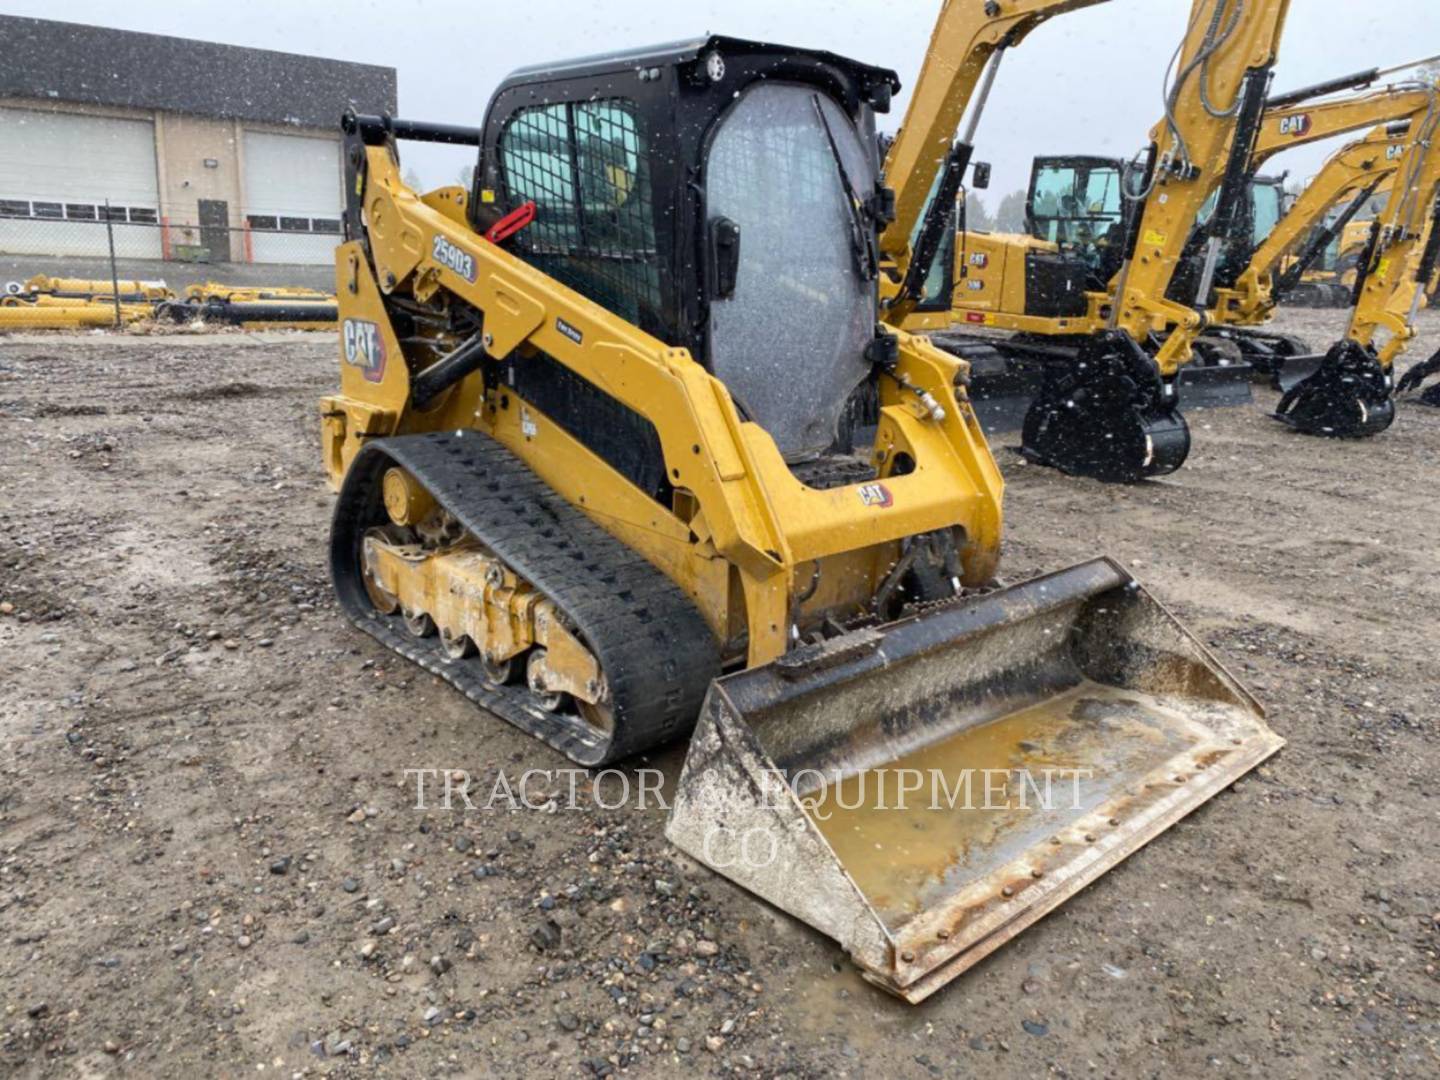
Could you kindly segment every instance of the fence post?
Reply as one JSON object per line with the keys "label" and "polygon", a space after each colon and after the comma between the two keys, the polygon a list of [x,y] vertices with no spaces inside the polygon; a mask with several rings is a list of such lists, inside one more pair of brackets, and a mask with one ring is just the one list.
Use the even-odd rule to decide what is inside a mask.
{"label": "fence post", "polygon": [[122,323],[114,238],[110,204],[107,196],[105,201],[106,223],[115,317],[115,327],[119,329]]}

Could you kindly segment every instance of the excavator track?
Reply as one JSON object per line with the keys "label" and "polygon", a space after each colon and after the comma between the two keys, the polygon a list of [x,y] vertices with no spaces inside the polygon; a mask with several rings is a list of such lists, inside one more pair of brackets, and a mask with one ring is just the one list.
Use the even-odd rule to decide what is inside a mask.
{"label": "excavator track", "polygon": [[[520,460],[484,433],[471,430],[396,437],[370,442],[356,455],[341,490],[332,524],[330,558],[332,579],[342,607],[355,625],[388,647],[449,682],[476,703],[588,767],[611,762],[672,739],[693,727],[709,684],[720,672],[718,645],[697,608],[671,580],[556,494]],[[610,690],[613,722],[608,731],[590,725],[577,715],[545,710],[528,687],[490,682],[478,657],[454,659],[433,639],[419,639],[406,631],[401,613],[383,615],[372,602],[362,575],[362,550],[366,532],[387,522],[382,493],[383,474],[394,465],[405,469],[463,528],[558,608],[593,652]]]}

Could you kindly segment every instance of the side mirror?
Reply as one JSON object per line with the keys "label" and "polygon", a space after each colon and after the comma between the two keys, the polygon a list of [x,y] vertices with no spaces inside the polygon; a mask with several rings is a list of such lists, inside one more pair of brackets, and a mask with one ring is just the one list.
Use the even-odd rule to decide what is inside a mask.
{"label": "side mirror", "polygon": [[710,220],[708,227],[709,289],[711,299],[728,299],[733,297],[736,288],[740,259],[740,225],[728,217],[720,216]]}
{"label": "side mirror", "polygon": [[986,162],[974,162],[973,169],[972,187],[978,190],[985,190],[989,188],[992,168],[991,164]]}

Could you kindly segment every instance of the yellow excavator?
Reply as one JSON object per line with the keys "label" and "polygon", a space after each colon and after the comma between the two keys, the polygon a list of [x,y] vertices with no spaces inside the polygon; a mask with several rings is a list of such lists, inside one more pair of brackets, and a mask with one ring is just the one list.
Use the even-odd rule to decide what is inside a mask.
{"label": "yellow excavator", "polygon": [[[1093,309],[1082,289],[1030,289],[1052,295],[1051,306],[1036,315],[1048,325],[1060,324],[1068,340],[1053,339],[1043,360],[1043,382],[1025,418],[1022,451],[1033,461],[1104,480],[1130,481],[1175,471],[1189,454],[1190,432],[1177,403],[1176,378],[1204,324],[1204,312],[1166,296],[1203,208],[1213,195],[1217,206],[1202,233],[1201,283],[1208,294],[1222,251],[1222,240],[1242,200],[1249,157],[1256,138],[1289,4],[1246,0],[1196,0],[1165,91],[1165,118],[1153,132],[1126,227],[1108,239],[1119,261],[1107,294]],[[897,215],[881,242],[905,277],[889,311],[901,325],[914,316],[939,243],[924,240],[941,235],[961,169],[999,64],[1012,40],[1002,37],[987,50],[956,51],[964,40],[956,34],[942,40],[943,15],[908,113],[887,161],[897,181]],[[958,296],[973,305],[986,279],[971,272],[1013,273],[1033,284],[1052,275],[1058,268],[1038,251],[1028,251],[1012,266],[996,266],[987,252],[962,244],[957,256]],[[998,328],[1002,299],[991,295],[988,309],[967,312],[967,324]],[[987,4],[986,10],[1018,15],[1020,10],[1071,9],[1076,4]],[[974,100],[965,135],[947,158],[943,153],[971,96]],[[978,353],[994,345],[951,338],[946,347]],[[905,208],[927,206],[924,222],[916,226]],[[1023,303],[1007,328],[1025,330]],[[913,260],[907,242],[918,235]],[[978,95],[969,88],[982,79]]]}
{"label": "yellow excavator", "polygon": [[[1416,336],[1415,321],[1428,285],[1440,264],[1440,230],[1433,228],[1440,193],[1440,112],[1439,105],[1411,123],[1407,144],[1398,162],[1387,203],[1373,224],[1371,237],[1357,267],[1354,308],[1346,335],[1326,352],[1316,372],[1286,391],[1276,408],[1275,417],[1301,432],[1340,438],[1364,438],[1384,432],[1395,420],[1394,363]],[[1424,363],[1407,373],[1402,389],[1409,390],[1424,376]]]}
{"label": "yellow excavator", "polygon": [[[1033,369],[1076,363],[1077,348],[1114,319],[1113,296],[1125,259],[1125,239],[1153,199],[1170,196],[1151,185],[1148,199],[1133,194],[1124,161],[1092,157],[1037,158],[1027,202],[1028,235],[1016,236],[962,233],[956,262],[955,317],[957,324],[1011,330],[1016,337],[991,344],[1009,361],[981,377],[975,388],[982,412],[1002,427],[1013,411],[998,401],[1037,398],[1026,419],[1029,427],[1043,403],[1042,376]],[[1384,70],[1373,69],[1266,99],[1228,214],[1219,209],[1226,185],[1212,190],[1187,235],[1167,234],[1165,249],[1179,253],[1163,289],[1172,310],[1200,318],[1199,328],[1176,325],[1188,350],[1223,368],[1194,368],[1189,374],[1207,386],[1238,386],[1240,395],[1211,392],[1207,400],[1249,400],[1249,391],[1224,374],[1231,357],[1278,379],[1282,365],[1291,381],[1299,381],[1322,364],[1299,339],[1257,328],[1273,307],[1273,277],[1254,256],[1281,217],[1283,180],[1256,176],[1277,153],[1387,121],[1409,121],[1417,130],[1436,105],[1436,85],[1414,78],[1342,98],[1316,101],[1342,91],[1372,87],[1384,77],[1426,63],[1419,61]],[[1176,354],[1164,328],[1154,326],[1151,345],[1159,358]]]}
{"label": "yellow excavator", "polygon": [[[352,114],[344,119],[345,243],[336,251],[340,388],[321,402],[323,462],[337,491],[329,567],[342,608],[362,631],[446,680],[473,702],[588,767],[619,760],[694,730],[665,831],[682,850],[840,942],[869,980],[911,1002],[923,999],[1274,753],[1280,745],[1248,692],[1117,564],[1103,558],[1009,587],[998,586],[1003,483],[966,393],[967,362],[881,320],[879,241],[895,210],[873,122],[899,86],[893,72],[822,52],[712,37],[518,70],[500,85],[477,129]],[[402,179],[398,146],[408,139],[477,147],[474,187],[415,192]],[[863,395],[878,399],[878,423],[859,441],[852,418]],[[979,4],[950,4],[944,15],[989,20]]]}
{"label": "yellow excavator", "polygon": [[[1338,252],[1344,236],[1355,238],[1358,230],[1369,236],[1370,223],[1353,221],[1357,214],[1389,188],[1409,141],[1409,119],[1375,127],[1366,137],[1343,146],[1329,157],[1319,172],[1267,233],[1257,230],[1246,267],[1226,285],[1217,286],[1204,342],[1232,342],[1238,360],[1269,376],[1277,389],[1286,390],[1316,371],[1321,360],[1301,339],[1262,328],[1282,301],[1307,306],[1339,306],[1330,299],[1343,292],[1339,303],[1349,303],[1354,293],[1354,267],[1364,246],[1363,238],[1347,260],[1351,267],[1349,288],[1342,286]],[[1252,187],[1256,202],[1263,202],[1264,191],[1278,209],[1281,196],[1279,181],[1260,179]],[[1337,254],[1329,275],[1312,275],[1312,268],[1333,251]]]}

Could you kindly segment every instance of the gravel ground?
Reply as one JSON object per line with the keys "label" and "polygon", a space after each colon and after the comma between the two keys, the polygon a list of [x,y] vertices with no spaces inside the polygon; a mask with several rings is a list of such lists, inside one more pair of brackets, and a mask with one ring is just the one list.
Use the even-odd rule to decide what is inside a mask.
{"label": "gravel ground", "polygon": [[[1122,489],[1062,478],[997,450],[1009,478],[1008,580],[1106,552],[1124,561],[1251,685],[1289,745],[1280,755],[918,1008],[869,990],[829,943],[680,856],[663,841],[663,811],[583,809],[509,812],[419,811],[405,769],[466,769],[485,792],[498,774],[564,767],[564,761],[348,627],[331,604],[323,559],[330,496],[320,471],[315,399],[335,381],[332,340],[303,335],[93,336],[0,340],[0,771],[0,1073],[9,1076],[504,1076],[669,1075],[843,1076],[1436,1075],[1440,1071],[1437,684],[1440,415],[1406,403],[1392,432],[1363,445],[1296,437],[1251,408],[1192,414],[1197,444],[1189,466],[1166,480]],[[1320,341],[1338,330],[1335,313],[1287,313],[1284,326]],[[1440,343],[1440,314],[1427,313],[1415,360]],[[683,747],[642,762],[676,774]]]}

